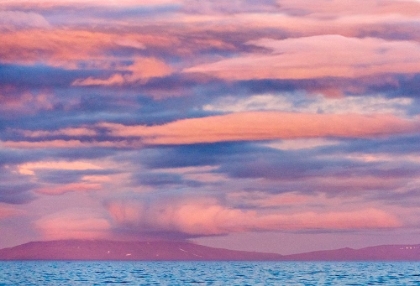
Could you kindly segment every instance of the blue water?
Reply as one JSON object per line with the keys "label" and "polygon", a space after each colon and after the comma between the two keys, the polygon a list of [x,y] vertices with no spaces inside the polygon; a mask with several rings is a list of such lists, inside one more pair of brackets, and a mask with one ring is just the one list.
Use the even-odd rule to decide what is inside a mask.
{"label": "blue water", "polygon": [[125,285],[420,285],[420,262],[100,262],[64,261],[14,261],[10,262],[0,262],[0,285],[114,285],[118,284]]}

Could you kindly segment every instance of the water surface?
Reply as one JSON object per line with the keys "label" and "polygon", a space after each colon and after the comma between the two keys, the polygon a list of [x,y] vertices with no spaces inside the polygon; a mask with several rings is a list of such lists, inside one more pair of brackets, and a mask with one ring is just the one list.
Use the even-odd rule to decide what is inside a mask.
{"label": "water surface", "polygon": [[9,262],[0,262],[0,286],[11,285],[134,285],[420,285],[420,262],[125,262],[103,261],[11,261]]}

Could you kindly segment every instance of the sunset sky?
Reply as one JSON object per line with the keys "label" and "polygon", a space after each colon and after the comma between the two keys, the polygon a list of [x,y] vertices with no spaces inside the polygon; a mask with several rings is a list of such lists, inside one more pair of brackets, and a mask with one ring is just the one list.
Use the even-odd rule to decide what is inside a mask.
{"label": "sunset sky", "polygon": [[74,238],[130,240],[161,239],[187,239],[201,244],[232,249],[275,252],[286,254],[312,250],[404,243],[420,243],[420,0],[264,0],[260,1],[136,0],[1,0],[0,5],[0,249],[31,241]]}

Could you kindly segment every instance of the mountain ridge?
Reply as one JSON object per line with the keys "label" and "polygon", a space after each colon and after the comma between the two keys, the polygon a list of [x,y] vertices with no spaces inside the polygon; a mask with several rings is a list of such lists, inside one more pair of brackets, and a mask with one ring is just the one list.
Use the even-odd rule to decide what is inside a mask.
{"label": "mountain ridge", "polygon": [[0,249],[0,260],[278,260],[283,256],[279,254],[254,252],[239,251],[208,247],[184,241],[120,241],[98,240],[57,240],[53,241],[44,241],[30,242],[9,248]]}
{"label": "mountain ridge", "polygon": [[40,241],[30,242],[13,247],[0,249],[0,260],[111,260],[178,261],[231,261],[235,260],[260,261],[420,261],[420,244],[408,245],[383,245],[354,249],[349,247],[332,250],[325,250],[285,255],[271,253],[240,251],[209,247],[185,241],[122,241],[100,240],[55,240],[51,241]]}

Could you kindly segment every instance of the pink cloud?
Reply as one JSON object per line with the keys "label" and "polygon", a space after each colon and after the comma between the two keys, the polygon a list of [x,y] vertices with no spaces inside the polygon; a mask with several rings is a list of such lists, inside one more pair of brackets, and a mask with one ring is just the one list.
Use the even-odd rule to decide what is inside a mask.
{"label": "pink cloud", "polygon": [[35,94],[31,92],[24,90],[19,90],[18,88],[10,86],[0,87],[0,111],[7,115],[8,114],[12,114],[16,115],[17,113],[34,114],[40,110],[49,110],[53,108],[53,96],[48,93],[41,93]]}
{"label": "pink cloud", "polygon": [[69,210],[42,218],[35,223],[37,229],[40,230],[44,238],[49,240],[60,239],[67,239],[71,238],[76,239],[83,239],[106,238],[108,235],[111,225],[106,219],[95,213],[93,214],[85,210]]}
{"label": "pink cloud", "polygon": [[17,169],[20,174],[30,175],[34,175],[36,171],[44,169],[49,170],[98,170],[103,168],[93,163],[82,161],[39,161],[37,162],[30,162],[18,165]]}
{"label": "pink cloud", "polygon": [[31,0],[2,0],[0,7],[5,6],[13,6],[22,5],[26,7],[36,7],[45,9],[57,7],[68,6],[72,7],[89,6],[111,6],[109,7],[118,6],[155,6],[171,4],[181,3],[181,0],[119,0],[118,2],[110,0],[100,1],[102,0],[57,0],[53,1],[49,0],[45,1]]}
{"label": "pink cloud", "polygon": [[276,0],[280,10],[292,12],[302,10],[311,16],[326,17],[326,16],[337,17],[344,15],[363,15],[370,14],[368,15],[383,14],[398,14],[411,16],[420,15],[420,3],[416,1],[404,0],[395,1],[391,0],[368,1],[360,0],[351,1],[351,2],[344,0],[321,0],[309,2],[302,0]]}
{"label": "pink cloud", "polygon": [[149,204],[138,202],[127,202],[115,201],[108,204],[108,209],[117,224],[143,231],[161,231],[178,232],[190,235],[217,235],[235,232],[258,231],[306,230],[310,229],[337,230],[343,230],[389,228],[398,227],[402,225],[395,216],[375,208],[360,209],[356,211],[314,212],[303,212],[284,214],[277,212],[259,212],[252,210],[244,210],[223,206],[213,199],[173,199],[169,201],[162,200]]}
{"label": "pink cloud", "polygon": [[208,199],[204,200],[192,200],[167,202],[163,205],[159,204],[151,205],[150,206],[136,202],[112,202],[108,204],[108,209],[111,215],[115,220],[117,224],[124,225],[128,225],[131,227],[146,231],[154,230],[167,231],[175,231],[190,234],[219,234],[234,230],[239,231],[243,229],[242,224],[236,218],[244,218],[249,214],[240,210],[228,209],[217,204],[214,199]]}
{"label": "pink cloud", "polygon": [[[112,69],[119,66],[121,60],[128,60],[106,55],[109,50],[121,49],[121,43],[140,43],[147,48],[162,47],[169,47],[174,45],[178,40],[174,35],[156,35],[149,31],[114,33],[107,31],[99,31],[63,29],[49,28],[51,29],[33,29],[29,30],[7,31],[2,32],[2,48],[0,51],[1,62],[14,63],[33,64],[43,62],[53,66],[58,66],[73,69],[77,69],[79,63],[83,61],[86,66],[93,68]],[[148,77],[154,76],[167,72],[169,68],[164,64],[158,60],[153,58],[139,58],[128,59],[134,61],[134,66],[127,69],[137,75],[142,75]],[[44,40],[39,41],[40,37]],[[79,48],[74,49],[75,45]]]}
{"label": "pink cloud", "polygon": [[[145,27],[141,30],[137,29],[138,23],[137,18],[133,28],[128,23],[117,32],[98,28],[94,30],[84,29],[34,28],[28,30],[2,31],[2,48],[0,52],[1,63],[17,63],[29,65],[43,63],[53,66],[63,67],[69,69],[79,69],[82,63],[84,68],[103,69],[115,72],[108,78],[99,78],[93,77],[79,80],[76,84],[97,85],[118,85],[122,80],[132,82],[136,80],[167,75],[173,72],[173,68],[159,59],[152,57],[142,57],[138,56],[124,57],[118,56],[124,48],[128,47],[143,51],[165,51],[175,55],[187,57],[190,62],[202,60],[193,55],[200,51],[207,51],[212,49],[229,50],[234,51],[238,48],[224,38],[217,38],[200,29],[183,27],[174,34],[172,22],[161,21],[158,34],[155,29]],[[126,66],[127,61],[134,61],[133,66]],[[190,37],[190,33],[198,33],[198,37]],[[184,20],[178,18],[172,20],[176,22]],[[115,52],[115,56],[110,55],[110,52]]]}
{"label": "pink cloud", "polygon": [[50,28],[50,25],[46,19],[42,15],[32,12],[10,11],[0,11],[0,28],[4,28],[13,30],[16,28],[26,28],[30,27],[37,28]]}
{"label": "pink cloud", "polygon": [[105,79],[101,79],[92,77],[89,77],[85,79],[79,79],[73,82],[72,85],[77,86],[96,86],[100,85],[107,86],[117,85],[121,85],[125,83],[125,81],[124,77],[120,74],[115,74],[110,77]]}
{"label": "pink cloud", "polygon": [[110,77],[106,79],[98,79],[90,77],[86,79],[80,79],[75,81],[73,85],[79,86],[102,85],[120,85],[138,82],[144,83],[150,78],[167,76],[172,73],[172,69],[168,65],[161,61],[157,59],[153,58],[135,58],[133,65],[126,68],[126,72],[127,71],[131,73],[127,75],[115,74]]}
{"label": "pink cloud", "polygon": [[127,69],[132,72],[131,76],[129,79],[129,81],[141,80],[156,77],[161,77],[166,76],[172,73],[172,69],[168,65],[162,61],[155,58],[135,58],[133,65]]}
{"label": "pink cloud", "polygon": [[[242,31],[246,25],[248,33],[242,33],[244,37],[244,42],[248,39],[255,39],[256,32],[268,29],[272,29],[281,30],[289,34],[291,38],[299,38],[314,36],[342,35],[342,36],[359,38],[362,35],[373,35],[374,38],[379,37],[392,38],[392,35],[403,34],[408,38],[418,42],[419,38],[418,34],[414,28],[418,18],[416,14],[420,5],[417,3],[413,3],[418,8],[411,7],[412,9],[406,7],[406,11],[411,10],[412,16],[399,13],[406,2],[400,1],[392,1],[404,3],[397,8],[394,7],[387,10],[387,12],[378,12],[359,9],[356,13],[350,14],[345,8],[340,12],[330,12],[326,11],[320,12],[312,11],[310,6],[316,6],[320,1],[318,1],[310,4],[306,3],[300,3],[295,9],[293,5],[289,6],[283,5],[278,9],[272,8],[269,13],[263,11],[252,13],[223,14],[203,14],[185,15],[179,21],[190,23],[191,26],[198,26],[205,31],[213,31],[221,34],[228,31]],[[230,48],[231,43],[227,37],[224,42],[219,37],[220,47],[226,50],[242,52],[237,45]],[[357,8],[352,1],[342,6],[351,5]],[[327,6],[329,5],[330,1],[321,1]],[[256,51],[258,50],[251,46],[247,50],[252,50]],[[210,37],[208,43],[215,42]],[[375,1],[365,1],[365,3],[372,3]],[[196,48],[201,46],[198,41]],[[218,46],[212,44],[212,47],[217,48]],[[197,50],[192,47],[188,47],[192,50]],[[307,5],[308,9],[299,5],[303,6]],[[188,33],[187,29],[184,33]]]}
{"label": "pink cloud", "polygon": [[[44,61],[54,65],[62,65],[74,68],[76,67],[74,61],[83,60],[87,60],[97,55],[100,50],[106,47],[110,47],[113,43],[110,35],[103,33],[94,33],[86,31],[58,30],[52,29],[48,30],[38,29],[33,29],[30,31],[23,30],[10,33],[2,33],[2,49],[0,52],[0,57],[3,62],[24,63],[32,64],[36,62]],[[73,49],[76,45],[79,49]],[[38,40],[42,38],[42,42]]]}
{"label": "pink cloud", "polygon": [[281,40],[265,39],[249,42],[250,44],[273,50],[268,54],[247,54],[185,69],[186,73],[204,73],[229,80],[270,79],[302,79],[328,77],[355,77],[372,76],[376,74],[397,73],[415,73],[420,72],[420,56],[412,56],[420,54],[420,46],[417,42],[401,41],[395,41],[389,42],[381,39],[367,38],[362,39],[345,37],[337,35],[322,35],[317,36],[298,38],[292,38]]}
{"label": "pink cloud", "polygon": [[401,118],[391,115],[379,115],[335,114],[313,114],[270,112],[244,112],[224,115],[180,120],[163,125],[149,126],[126,126],[119,124],[104,123],[99,126],[109,129],[110,135],[120,137],[141,137],[141,141],[145,144],[186,144],[230,141],[263,140],[323,137],[366,137],[386,135],[397,133],[412,132],[418,129],[418,122]]}
{"label": "pink cloud", "polygon": [[[210,143],[214,142],[237,141],[254,141],[286,139],[332,137],[354,138],[361,137],[373,137],[416,132],[419,128],[419,122],[415,119],[405,119],[389,114],[362,115],[358,114],[334,114],[292,113],[268,111],[266,112],[241,112],[223,115],[178,120],[167,124],[150,126],[139,125],[129,126],[112,123],[101,123],[93,126],[106,129],[109,135],[118,138],[118,140],[102,141],[59,140],[27,141],[0,141],[0,145],[9,148],[79,148],[83,147],[126,148],[139,148],[145,145]],[[44,135],[52,135],[56,134],[72,136],[82,135],[87,136],[97,134],[87,126],[80,128],[74,128],[52,131],[18,131],[32,138]]]}
{"label": "pink cloud", "polygon": [[[118,32],[95,30],[64,29],[52,28],[47,29],[35,28],[28,30],[2,31],[2,48],[0,52],[1,63],[20,63],[27,64],[46,63],[52,66],[57,66],[69,69],[78,69],[83,61],[83,67],[98,69],[115,70],[114,78],[110,77],[109,81],[113,80],[115,85],[118,81],[119,70],[133,73],[133,78],[127,77],[131,80],[161,76],[172,71],[170,67],[161,61],[155,58],[140,57],[124,58],[109,55],[109,51],[116,51],[128,45],[150,49],[169,49],[177,53],[189,53],[193,46],[186,51],[179,36],[168,33],[158,34],[147,29],[139,31],[128,27],[122,32]],[[133,60],[134,64],[128,67],[121,65],[128,60]],[[39,41],[40,37],[44,40]],[[75,45],[79,48],[74,49]]]}
{"label": "pink cloud", "polygon": [[7,206],[1,206],[0,204],[0,220],[6,218],[18,215],[22,213],[21,211],[11,207]]}

